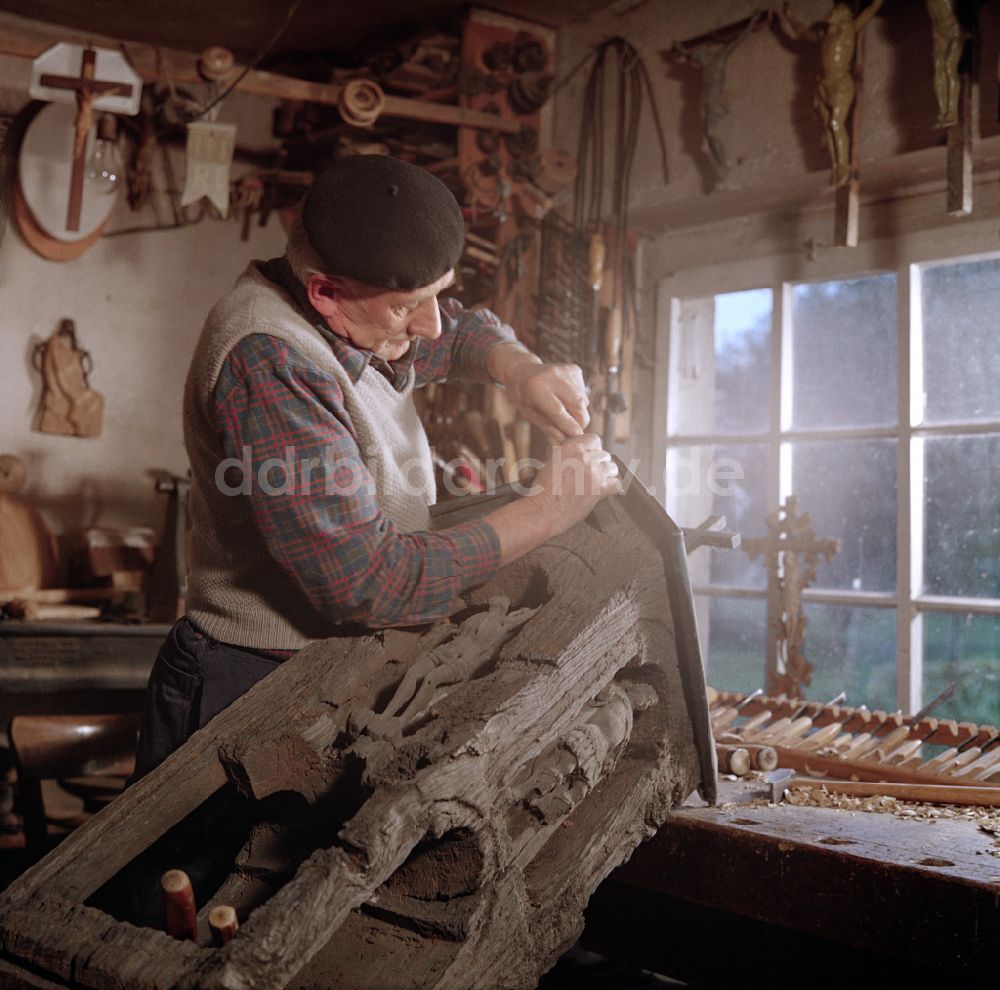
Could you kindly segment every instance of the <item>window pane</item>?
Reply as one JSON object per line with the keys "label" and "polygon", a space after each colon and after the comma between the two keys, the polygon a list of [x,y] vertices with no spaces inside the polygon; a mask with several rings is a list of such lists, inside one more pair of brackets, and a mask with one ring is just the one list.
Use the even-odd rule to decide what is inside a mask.
{"label": "window pane", "polygon": [[930,594],[1000,598],[1000,436],[930,437],[925,442],[925,533],[924,574],[925,591]]}
{"label": "window pane", "polygon": [[934,710],[933,714],[937,717],[1000,725],[1000,616],[976,616],[960,614],[926,613],[924,617],[924,667],[923,700],[926,704],[952,683],[957,682],[954,695]]}
{"label": "window pane", "polygon": [[670,397],[669,430],[672,435],[764,432],[768,429],[772,295],[771,289],[759,289],[707,297],[681,300],[678,321],[670,351]]}
{"label": "window pane", "polygon": [[697,602],[700,617],[708,616],[707,629],[704,623],[699,628],[702,648],[707,661],[707,680],[715,689],[748,692],[764,686],[766,641],[766,602],[761,600],[713,597],[707,600],[699,595]]}
{"label": "window pane", "polygon": [[922,302],[924,343],[925,419],[929,423],[1000,418],[1000,348],[997,344],[998,314],[1000,310],[1000,258],[924,269],[922,277]]}
{"label": "window pane", "polygon": [[760,289],[717,295],[715,299],[715,433],[765,432],[768,427],[772,301],[771,289]]}
{"label": "window pane", "polygon": [[816,537],[841,539],[841,550],[830,563],[820,562],[815,587],[886,592],[896,587],[897,443],[891,440],[800,443],[792,445],[792,491],[798,498],[798,511],[810,514]]}
{"label": "window pane", "polygon": [[[711,515],[724,515],[728,529],[749,536],[765,532],[767,448],[764,444],[673,447],[668,454],[667,486],[669,511],[680,526],[695,528]],[[694,584],[712,583],[757,588],[765,587],[766,577],[763,563],[759,558],[752,562],[742,550],[702,550],[695,551],[688,562]]]}
{"label": "window pane", "polygon": [[895,273],[857,279],[794,286],[792,310],[793,400],[793,426],[798,429],[888,425],[897,420],[897,293]]}
{"label": "window pane", "polygon": [[848,704],[893,711],[897,708],[895,685],[895,610],[814,604],[807,604],[804,609],[807,625],[805,632],[804,654],[813,667],[812,680],[805,693],[808,698],[826,702],[843,690],[846,694]]}

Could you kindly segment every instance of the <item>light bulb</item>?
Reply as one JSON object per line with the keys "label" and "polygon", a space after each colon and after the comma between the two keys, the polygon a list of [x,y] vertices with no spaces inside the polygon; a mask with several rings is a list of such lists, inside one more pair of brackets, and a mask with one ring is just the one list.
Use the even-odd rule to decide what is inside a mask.
{"label": "light bulb", "polygon": [[98,121],[96,138],[92,152],[87,162],[87,178],[92,187],[105,194],[112,194],[118,189],[122,172],[122,163],[117,144],[117,122],[112,114],[103,114]]}

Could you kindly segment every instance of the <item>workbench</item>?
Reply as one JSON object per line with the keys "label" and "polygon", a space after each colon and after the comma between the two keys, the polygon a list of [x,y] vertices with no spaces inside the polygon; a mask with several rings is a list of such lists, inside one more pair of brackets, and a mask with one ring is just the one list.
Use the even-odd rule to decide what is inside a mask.
{"label": "workbench", "polygon": [[584,947],[682,980],[694,982],[765,981],[774,986],[872,984],[877,980],[945,978],[960,980],[959,986],[996,985],[1000,962],[1000,843],[974,821],[905,819],[893,814],[767,803],[764,783],[722,782],[719,806],[707,807],[696,797],[669,815],[665,825],[598,889],[588,907]]}
{"label": "workbench", "polygon": [[170,626],[165,624],[142,623],[5,621],[0,623],[0,727],[4,727],[15,714],[37,713],[66,714],[139,710],[151,666]]}

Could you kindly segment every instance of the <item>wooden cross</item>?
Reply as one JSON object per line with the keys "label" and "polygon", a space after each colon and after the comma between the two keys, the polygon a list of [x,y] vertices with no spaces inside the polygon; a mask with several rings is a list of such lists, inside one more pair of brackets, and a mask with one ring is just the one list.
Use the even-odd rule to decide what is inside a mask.
{"label": "wooden cross", "polygon": [[789,495],[781,509],[767,517],[768,537],[743,539],[741,545],[752,561],[758,554],[764,557],[768,575],[768,601],[766,690],[769,695],[784,694],[789,697],[803,697],[803,686],[810,684],[812,667],[802,652],[806,623],[802,608],[802,592],[815,578],[820,556],[828,562],[840,551],[840,540],[819,538],[811,527],[809,514],[797,515],[797,497]]}
{"label": "wooden cross", "polygon": [[972,51],[974,40],[970,37],[964,44],[959,69],[958,118],[956,123],[947,129],[947,213],[952,216],[970,215],[973,208],[972,120]]}
{"label": "wooden cross", "polygon": [[104,81],[95,79],[96,50],[88,47],[83,51],[81,69],[79,77],[43,73],[39,81],[44,86],[58,89],[75,90],[78,108],[75,120],[75,131],[72,166],[66,226],[67,230],[75,232],[80,229],[86,144],[92,122],[92,106],[95,96],[119,95],[128,97],[132,95],[132,85],[118,81]]}

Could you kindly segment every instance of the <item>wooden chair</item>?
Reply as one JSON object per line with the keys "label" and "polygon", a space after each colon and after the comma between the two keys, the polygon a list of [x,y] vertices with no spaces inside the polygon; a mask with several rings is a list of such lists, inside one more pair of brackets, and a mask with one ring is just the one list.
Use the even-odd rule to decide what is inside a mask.
{"label": "wooden chair", "polygon": [[92,812],[100,809],[122,790],[134,764],[134,752],[141,714],[74,715],[23,715],[12,718],[8,730],[16,772],[26,846],[36,848],[45,844],[48,837],[47,819],[42,796],[42,780],[56,779],[65,790],[83,799],[85,810]]}

